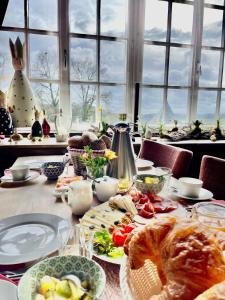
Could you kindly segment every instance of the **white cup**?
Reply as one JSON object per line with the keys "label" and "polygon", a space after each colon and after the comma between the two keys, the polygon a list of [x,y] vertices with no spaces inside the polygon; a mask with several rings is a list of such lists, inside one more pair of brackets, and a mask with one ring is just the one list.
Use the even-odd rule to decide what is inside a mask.
{"label": "white cup", "polygon": [[10,171],[12,175],[13,181],[19,181],[24,180],[28,177],[29,167],[28,165],[16,165],[12,167],[11,166]]}
{"label": "white cup", "polygon": [[195,178],[187,177],[183,177],[179,179],[179,188],[181,195],[189,197],[198,198],[199,196],[200,191],[202,187],[203,182],[200,180]]}
{"label": "white cup", "polygon": [[99,201],[104,202],[108,201],[110,197],[115,196],[118,190],[118,179],[114,178],[111,178],[107,176],[103,176],[105,177],[95,179],[95,183],[96,193],[99,200]]}

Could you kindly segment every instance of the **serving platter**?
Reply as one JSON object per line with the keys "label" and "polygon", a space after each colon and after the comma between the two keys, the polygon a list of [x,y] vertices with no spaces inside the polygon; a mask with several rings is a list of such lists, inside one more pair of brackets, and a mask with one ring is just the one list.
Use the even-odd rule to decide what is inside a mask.
{"label": "serving platter", "polygon": [[58,235],[63,238],[67,242],[70,225],[68,221],[56,215],[36,213],[24,214],[10,217],[0,221],[0,265],[13,265],[31,262],[44,257],[58,250],[59,246]]}
{"label": "serving platter", "polygon": [[[86,213],[80,220],[80,225],[86,229],[93,231],[108,230],[110,226],[121,220],[126,213],[114,208],[109,207],[109,201],[106,202],[101,204],[93,208]],[[161,216],[174,216],[183,218],[187,217],[187,211],[182,205],[175,201],[170,200],[178,207],[176,209],[170,212],[166,213],[157,213],[154,217],[149,219],[141,217],[142,216],[136,215],[134,217],[134,221],[137,226],[142,226],[148,224],[152,222]],[[114,264],[118,264],[121,265],[125,256],[125,255],[119,258],[112,258],[106,255],[97,255],[95,252],[94,255],[101,260]]]}

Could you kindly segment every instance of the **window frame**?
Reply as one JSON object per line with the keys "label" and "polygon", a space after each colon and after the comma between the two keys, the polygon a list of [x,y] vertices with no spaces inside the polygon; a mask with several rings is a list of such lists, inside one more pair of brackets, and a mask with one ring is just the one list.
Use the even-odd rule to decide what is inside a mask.
{"label": "window frame", "polygon": [[[58,31],[53,31],[34,29],[29,28],[29,0],[24,0],[24,28],[2,26],[0,30],[8,32],[20,32],[24,33],[26,45],[26,74],[31,82],[49,82],[59,84],[60,91],[59,104],[59,109],[63,109],[65,119],[71,112],[70,89],[70,84],[81,84],[96,85],[97,88],[96,123],[100,122],[100,113],[97,108],[100,104],[100,86],[121,86],[125,87],[125,104],[129,121],[136,121],[139,115],[141,99],[141,88],[163,88],[163,123],[165,119],[165,110],[167,103],[169,89],[187,89],[188,93],[187,106],[188,124],[190,124],[196,119],[197,113],[197,109],[198,93],[205,90],[217,92],[215,120],[220,116],[221,95],[225,88],[222,84],[224,72],[225,30],[225,0],[223,5],[217,5],[204,3],[204,0],[160,0],[168,3],[167,28],[166,41],[144,40],[145,20],[145,10],[146,0],[128,0],[127,31],[127,37],[121,37],[101,35],[101,0],[97,0],[96,34],[88,34],[74,33],[70,32],[69,23],[69,0],[57,0],[58,10]],[[29,69],[30,60],[28,48],[29,48],[28,34],[52,35],[58,37],[59,57],[59,77],[57,80],[32,78]],[[97,46],[96,61],[97,65],[96,81],[79,81],[70,79],[70,38],[79,38],[96,40]],[[124,83],[107,82],[101,81],[100,74],[100,69],[101,41],[122,41],[126,43],[126,78]],[[143,65],[144,45],[153,45],[165,47],[165,51],[164,80],[163,84],[152,84],[144,83],[142,79],[143,69]],[[173,3],[179,3],[189,5],[193,5],[193,17],[192,40],[190,44],[171,42],[171,31],[173,7]],[[169,84],[170,51],[171,47],[192,49],[192,62],[189,79],[188,85],[173,85]],[[221,43],[221,47],[209,46],[202,45],[203,27],[204,8],[218,9],[223,11]],[[220,52],[218,80],[216,87],[204,87],[199,85],[199,81],[201,74],[201,54],[202,50],[211,50]]]}

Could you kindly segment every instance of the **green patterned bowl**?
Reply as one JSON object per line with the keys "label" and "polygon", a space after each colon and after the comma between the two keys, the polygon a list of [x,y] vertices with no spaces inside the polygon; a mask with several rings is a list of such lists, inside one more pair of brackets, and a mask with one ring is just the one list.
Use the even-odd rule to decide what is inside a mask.
{"label": "green patterned bowl", "polygon": [[72,274],[76,275],[82,280],[87,279],[93,288],[93,294],[96,299],[100,298],[105,286],[106,279],[104,271],[100,265],[93,261],[81,256],[56,256],[42,261],[38,263],[32,267],[24,274],[19,283],[18,290],[18,296],[19,300],[33,300],[36,292],[37,284],[42,277],[46,275],[52,276],[58,278],[60,278],[65,275]]}

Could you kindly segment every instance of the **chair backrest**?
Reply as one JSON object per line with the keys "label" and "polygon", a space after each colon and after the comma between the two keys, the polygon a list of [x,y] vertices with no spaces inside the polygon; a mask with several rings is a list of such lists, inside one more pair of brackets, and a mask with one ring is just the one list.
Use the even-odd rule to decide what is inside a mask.
{"label": "chair backrest", "polygon": [[220,158],[215,157],[206,155],[204,155],[201,162],[199,178],[203,181],[203,187],[209,190],[213,193],[215,199],[220,200],[225,200],[225,160]]}
{"label": "chair backrest", "polygon": [[140,152],[140,158],[153,161],[155,166],[167,167],[171,169],[175,178],[179,178],[185,176],[187,173],[193,154],[191,151],[184,149],[156,142],[149,140],[143,140]]}

